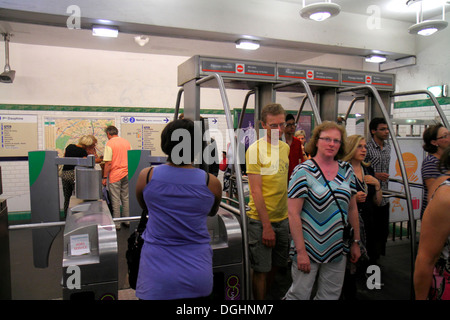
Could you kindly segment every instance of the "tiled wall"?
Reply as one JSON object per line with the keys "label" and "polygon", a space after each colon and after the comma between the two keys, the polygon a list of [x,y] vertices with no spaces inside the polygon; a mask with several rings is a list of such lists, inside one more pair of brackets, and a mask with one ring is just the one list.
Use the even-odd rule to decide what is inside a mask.
{"label": "tiled wall", "polygon": [[[88,107],[82,109],[52,106],[42,106],[23,108],[7,107],[3,106],[0,110],[2,114],[32,114],[38,116],[38,132],[30,132],[31,135],[37,134],[39,151],[44,149],[44,119],[51,116],[60,117],[115,117],[117,126],[120,131],[120,117],[124,115],[124,111],[128,115],[142,115],[146,114],[168,116],[171,120],[174,114],[168,109],[147,108],[149,109]],[[3,190],[1,197],[7,199],[9,212],[20,214],[29,212],[30,208],[29,192],[28,161],[1,161]],[[437,118],[438,114],[434,106],[431,106],[426,100],[415,100],[417,101],[397,102],[393,110],[393,118],[432,120]],[[225,150],[225,146],[228,141],[226,130],[227,126],[225,117],[222,111],[213,110],[208,114],[204,114],[205,117],[217,119],[217,125],[213,126],[215,130],[220,131],[225,140],[222,144],[219,141],[219,151]],[[348,134],[360,133],[361,127],[357,126],[358,121],[354,118],[348,118],[347,130]],[[438,100],[448,119],[450,119],[450,98],[443,98]],[[399,135],[404,136],[410,133],[410,126],[399,126]],[[424,129],[423,125],[415,128],[414,133],[421,136]],[[72,111],[64,111],[68,109]],[[85,110],[93,110],[90,112]]]}

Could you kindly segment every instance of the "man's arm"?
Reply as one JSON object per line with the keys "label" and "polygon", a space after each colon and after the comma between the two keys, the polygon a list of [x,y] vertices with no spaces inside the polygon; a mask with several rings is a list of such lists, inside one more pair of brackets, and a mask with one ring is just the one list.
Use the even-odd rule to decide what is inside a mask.
{"label": "man's arm", "polygon": [[109,147],[108,144],[105,147],[104,151],[104,155],[103,159],[105,163],[103,171],[102,183],[105,187],[107,183],[107,177],[108,179],[111,170],[112,150],[110,146]]}
{"label": "man's arm", "polygon": [[263,227],[263,232],[262,241],[265,246],[270,247],[275,247],[275,234],[272,228],[271,224],[267,210],[262,192],[262,176],[258,174],[248,174],[248,179],[250,186],[251,193],[258,215]]}

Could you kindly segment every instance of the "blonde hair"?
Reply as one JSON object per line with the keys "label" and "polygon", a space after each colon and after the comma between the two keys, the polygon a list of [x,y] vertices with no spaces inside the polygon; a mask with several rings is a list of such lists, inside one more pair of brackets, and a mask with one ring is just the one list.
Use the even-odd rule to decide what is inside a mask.
{"label": "blonde hair", "polygon": [[88,147],[95,145],[97,143],[97,139],[92,135],[87,135],[83,136],[79,139],[78,144],[85,148]]}
{"label": "blonde hair", "polygon": [[[341,160],[349,162],[353,158],[355,154],[359,144],[360,144],[361,140],[366,140],[364,136],[358,135],[352,135],[348,137],[347,136],[346,143],[345,154]],[[362,165],[366,166],[366,167],[370,165],[370,163],[365,163],[367,162],[362,161]]]}
{"label": "blonde hair", "polygon": [[307,137],[306,136],[306,134],[304,130],[298,130],[299,131],[296,131],[294,136],[296,137],[301,136]]}
{"label": "blonde hair", "polygon": [[335,157],[335,160],[340,159],[344,156],[345,152],[345,147],[346,133],[345,129],[342,125],[338,125],[336,122],[330,121],[324,121],[323,123],[315,127],[313,131],[312,136],[310,140],[307,144],[305,148],[305,152],[309,154],[312,157],[316,156],[318,150],[317,145],[321,132],[326,131],[332,129],[337,129],[341,134],[341,141],[340,146],[338,152]]}

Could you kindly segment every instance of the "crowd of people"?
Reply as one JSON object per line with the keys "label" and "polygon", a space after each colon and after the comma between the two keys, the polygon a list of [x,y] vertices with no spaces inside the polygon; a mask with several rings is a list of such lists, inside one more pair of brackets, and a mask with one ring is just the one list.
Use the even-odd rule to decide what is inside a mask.
{"label": "crowd of people", "polygon": [[[388,187],[390,158],[389,127],[383,118],[373,118],[369,124],[370,136],[352,135],[347,137],[345,126],[333,121],[325,121],[315,127],[308,142],[304,131],[296,131],[295,118],[274,102],[261,110],[261,125],[266,134],[249,146],[245,154],[245,168],[241,171],[247,175],[249,184],[248,239],[254,299],[265,299],[278,269],[291,263],[292,284],[283,298],[287,300],[320,300],[357,299],[357,275],[368,266],[376,264],[381,255],[385,255],[389,220],[389,202],[382,194]],[[211,293],[213,284],[212,253],[206,218],[217,213],[223,190],[229,192],[230,169],[233,164],[231,150],[224,154],[220,167],[224,172],[224,189],[216,176],[193,166],[194,155],[173,158],[178,142],[171,139],[174,130],[185,129],[193,138],[196,127],[191,119],[179,119],[168,123],[161,135],[161,148],[168,157],[167,164],[144,169],[139,175],[136,191],[137,200],[143,208],[148,210],[148,222],[143,236],[144,242],[135,296],[141,299],[170,299],[205,298]],[[423,135],[424,149],[428,154],[422,165],[424,192],[421,232],[414,276],[416,299],[449,299],[450,231],[449,198],[445,196],[450,189],[450,137],[447,129],[439,124],[426,129]],[[128,216],[128,188],[126,154],[130,147],[125,139],[118,137],[117,127],[109,127],[106,131],[109,138],[102,161],[106,162],[103,184],[109,186],[112,197],[114,218],[120,216],[121,206],[124,216]],[[67,147],[65,156],[85,157],[95,151],[96,138],[84,136],[78,143]],[[73,168],[64,165],[62,178],[65,198],[65,213],[73,186]]]}

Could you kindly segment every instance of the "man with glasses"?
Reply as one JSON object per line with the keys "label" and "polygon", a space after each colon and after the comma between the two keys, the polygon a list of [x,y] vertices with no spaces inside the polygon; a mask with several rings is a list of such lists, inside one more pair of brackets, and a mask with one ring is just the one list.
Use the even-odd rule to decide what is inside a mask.
{"label": "man with glasses", "polygon": [[[388,190],[388,185],[391,147],[388,141],[389,135],[389,131],[387,123],[384,118],[373,118],[369,124],[369,128],[372,138],[372,139],[367,142],[367,153],[365,161],[366,162],[370,163],[375,173],[375,177],[380,181],[381,189],[384,190]],[[386,243],[389,232],[389,201],[387,198],[383,198],[379,210],[375,218],[375,228],[377,231],[378,239],[376,239],[377,249],[375,256],[370,257],[370,264],[375,264],[380,255],[385,255],[385,251]]]}
{"label": "man with glasses", "polygon": [[287,187],[289,164],[289,146],[284,142],[280,140],[285,127],[285,112],[281,104],[269,104],[261,110],[261,123],[266,135],[253,143],[246,152],[246,162],[250,193],[249,205],[250,209],[247,213],[249,220],[248,227],[250,260],[253,271],[253,277],[252,282],[254,299],[260,300],[265,299],[268,288],[271,284],[278,268],[287,266],[289,241],[288,237],[289,231],[287,209]]}
{"label": "man with glasses", "polygon": [[303,156],[302,142],[294,136],[296,128],[295,117],[291,114],[286,114],[286,126],[284,132],[285,142],[289,145],[290,149],[289,154],[289,163],[288,180],[291,175],[295,167],[300,163],[304,161]]}

